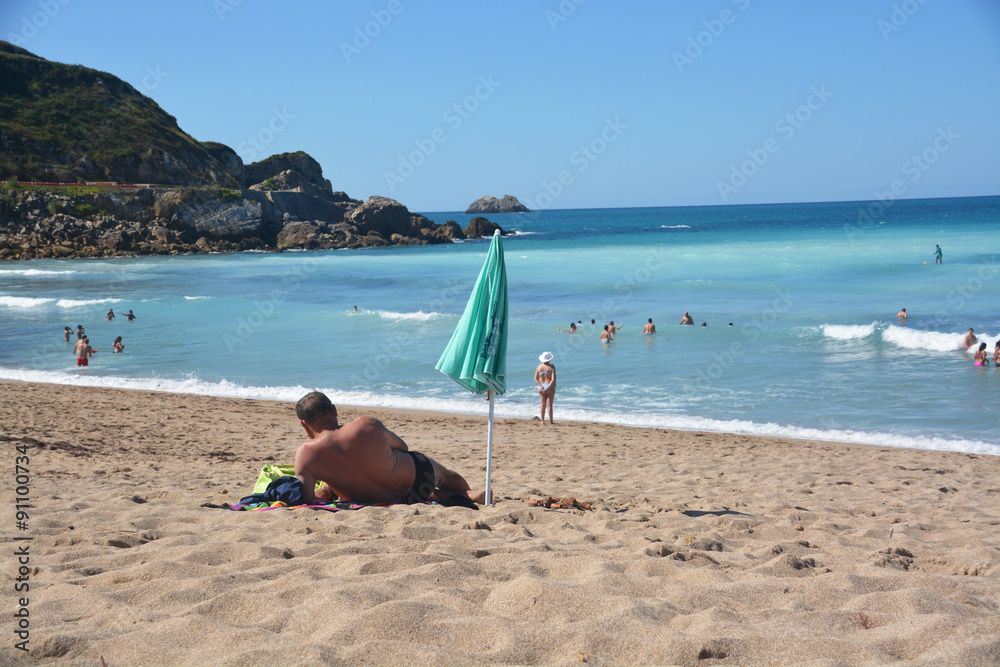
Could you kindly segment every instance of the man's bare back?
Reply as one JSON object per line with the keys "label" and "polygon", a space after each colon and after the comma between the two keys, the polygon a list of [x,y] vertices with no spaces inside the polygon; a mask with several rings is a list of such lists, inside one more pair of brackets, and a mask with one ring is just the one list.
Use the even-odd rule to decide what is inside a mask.
{"label": "man's bare back", "polygon": [[325,395],[315,391],[300,400],[296,408],[301,423],[310,439],[298,447],[295,458],[295,476],[302,482],[305,499],[310,503],[314,498],[316,481],[326,482],[340,499],[372,503],[406,501],[441,500],[458,492],[477,502],[484,502],[484,493],[471,491],[466,481],[458,474],[445,468],[432,459],[408,450],[406,443],[375,418],[363,416],[343,425],[338,425],[336,409]]}
{"label": "man's bare back", "polygon": [[296,476],[302,481],[305,489],[313,489],[317,480],[325,481],[341,499],[378,502],[384,499],[398,499],[407,492],[414,481],[415,467],[404,442],[372,417],[361,417],[351,422],[330,430],[311,431],[307,425],[307,432],[312,438],[299,446],[295,459]]}

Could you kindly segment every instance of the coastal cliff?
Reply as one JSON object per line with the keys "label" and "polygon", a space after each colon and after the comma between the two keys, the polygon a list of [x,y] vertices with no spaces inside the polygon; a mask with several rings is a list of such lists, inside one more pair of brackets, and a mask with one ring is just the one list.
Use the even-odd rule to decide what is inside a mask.
{"label": "coastal cliff", "polygon": [[491,196],[485,196],[478,199],[471,204],[466,211],[467,214],[490,214],[513,213],[530,212],[528,208],[519,202],[517,198],[511,195],[505,194],[502,199]]}
{"label": "coastal cliff", "polygon": [[0,259],[17,259],[300,249],[324,249],[436,244],[480,236],[482,224],[462,229],[452,222],[440,226],[389,198],[374,196],[363,202],[334,189],[318,162],[303,151],[275,155],[246,165],[235,150],[219,142],[200,142],[181,130],[175,118],[127,83],[110,74],[81,66],[50,62],[0,40],[0,180]]}

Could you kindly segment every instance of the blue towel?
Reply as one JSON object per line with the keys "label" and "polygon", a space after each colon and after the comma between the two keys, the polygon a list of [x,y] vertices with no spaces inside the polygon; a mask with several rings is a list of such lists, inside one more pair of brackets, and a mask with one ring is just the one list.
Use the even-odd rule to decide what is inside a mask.
{"label": "blue towel", "polygon": [[239,500],[241,505],[264,502],[271,503],[279,501],[291,506],[305,504],[302,482],[293,476],[282,476],[272,481],[263,493],[256,493]]}

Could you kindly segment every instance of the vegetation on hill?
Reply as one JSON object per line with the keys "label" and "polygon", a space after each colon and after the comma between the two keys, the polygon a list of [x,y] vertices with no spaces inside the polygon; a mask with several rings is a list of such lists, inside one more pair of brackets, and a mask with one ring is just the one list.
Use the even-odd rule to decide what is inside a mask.
{"label": "vegetation on hill", "polygon": [[154,182],[191,185],[214,184],[236,187],[241,185],[213,155],[209,147],[197,141],[178,127],[176,119],[130,85],[111,74],[81,66],[51,62],[5,42],[0,43],[0,178],[16,177],[23,181],[89,181]]}

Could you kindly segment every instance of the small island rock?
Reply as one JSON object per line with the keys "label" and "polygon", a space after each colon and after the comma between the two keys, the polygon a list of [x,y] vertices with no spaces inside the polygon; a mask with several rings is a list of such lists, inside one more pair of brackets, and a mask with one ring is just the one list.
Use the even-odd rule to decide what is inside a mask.
{"label": "small island rock", "polygon": [[485,196],[478,199],[470,205],[466,211],[466,214],[490,214],[530,212],[528,208],[521,204],[515,196],[505,194],[502,199],[498,199],[492,196]]}

